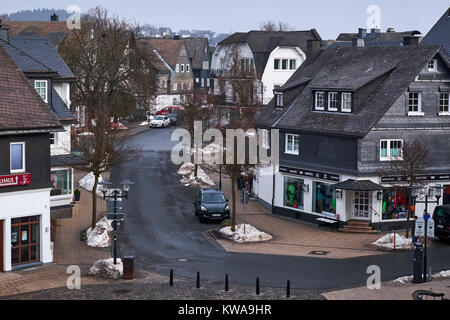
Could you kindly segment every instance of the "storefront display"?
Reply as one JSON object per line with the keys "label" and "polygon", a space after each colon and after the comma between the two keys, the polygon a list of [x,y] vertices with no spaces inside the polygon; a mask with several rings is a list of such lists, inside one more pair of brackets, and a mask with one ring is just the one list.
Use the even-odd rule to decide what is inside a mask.
{"label": "storefront display", "polygon": [[51,174],[52,188],[51,192],[51,196],[64,195],[68,195],[72,193],[72,179],[71,170],[59,170],[57,171],[52,171]]}
{"label": "storefront display", "polygon": [[324,212],[336,214],[336,199],[335,190],[332,189],[330,184],[319,182],[313,182],[313,212],[320,213],[320,214]]}
{"label": "storefront display", "polygon": [[11,262],[13,266],[26,264],[36,262],[38,262],[40,257],[39,253],[40,251],[40,238],[39,233],[40,225],[39,216],[33,216],[35,217],[16,218],[11,220]]}
{"label": "storefront display", "polygon": [[284,205],[291,208],[303,210],[304,206],[303,189],[304,180],[286,177],[284,177]]}
{"label": "storefront display", "polygon": [[444,185],[443,194],[443,204],[445,205],[449,205],[450,203],[450,185]]}
{"label": "storefront display", "polygon": [[[408,214],[407,208],[409,203],[410,192],[404,188],[398,189],[393,189],[385,191],[383,196],[382,211],[383,220],[396,219],[406,219]],[[414,209],[413,207],[410,209]]]}

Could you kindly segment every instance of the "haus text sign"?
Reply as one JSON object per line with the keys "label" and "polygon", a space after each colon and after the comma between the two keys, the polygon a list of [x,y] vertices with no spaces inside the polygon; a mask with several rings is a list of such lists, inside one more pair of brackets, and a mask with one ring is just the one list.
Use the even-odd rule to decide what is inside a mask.
{"label": "haus text sign", "polygon": [[0,187],[23,186],[28,185],[31,183],[31,174],[20,174],[18,175],[17,175],[0,176]]}

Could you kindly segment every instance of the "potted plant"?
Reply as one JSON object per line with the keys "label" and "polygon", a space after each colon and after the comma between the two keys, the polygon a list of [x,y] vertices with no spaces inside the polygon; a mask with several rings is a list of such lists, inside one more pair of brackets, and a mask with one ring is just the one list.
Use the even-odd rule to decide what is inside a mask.
{"label": "potted plant", "polygon": [[80,200],[81,192],[80,193],[79,189],[77,189],[74,191],[74,195],[75,201],[79,201]]}

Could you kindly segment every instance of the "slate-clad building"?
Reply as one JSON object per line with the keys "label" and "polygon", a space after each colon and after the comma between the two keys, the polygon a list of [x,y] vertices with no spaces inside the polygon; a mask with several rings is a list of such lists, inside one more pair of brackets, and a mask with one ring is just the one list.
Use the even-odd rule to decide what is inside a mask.
{"label": "slate-clad building", "polygon": [[[402,160],[404,142],[418,140],[429,147],[429,166],[421,173],[429,185],[438,185],[444,188],[443,203],[450,204],[450,170],[450,113],[449,104],[450,82],[450,59],[441,46],[411,46],[333,47],[312,54],[284,86],[275,91],[277,98],[272,100],[257,117],[255,123],[257,127],[265,130],[278,129],[280,133],[280,164],[275,173],[275,177],[260,170],[254,184],[254,190],[261,202],[272,209],[274,213],[312,221],[324,214],[335,217],[343,225],[356,222],[386,229],[404,226],[409,194],[405,188],[393,188],[399,179],[398,172],[392,172],[392,162]],[[416,215],[421,216],[425,209],[421,203],[415,206]],[[427,209],[432,212],[433,204]]]}
{"label": "slate-clad building", "polygon": [[0,220],[0,271],[8,271],[26,265],[52,262],[52,257],[50,233],[50,193],[52,189],[51,178],[50,133],[64,130],[61,124],[36,91],[34,87],[10,56],[4,47],[0,45]]}
{"label": "slate-clad building", "polygon": [[424,38],[421,44],[426,45],[442,45],[446,51],[450,56],[450,6],[442,16],[431,29]]}

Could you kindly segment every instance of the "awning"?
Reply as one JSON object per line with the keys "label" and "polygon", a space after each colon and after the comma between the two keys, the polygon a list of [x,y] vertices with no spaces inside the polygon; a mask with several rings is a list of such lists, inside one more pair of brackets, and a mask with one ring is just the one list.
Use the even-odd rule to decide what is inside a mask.
{"label": "awning", "polygon": [[384,187],[369,180],[361,180],[357,181],[357,180],[350,179],[333,185],[330,188],[342,190],[359,191],[380,191],[385,189]]}

